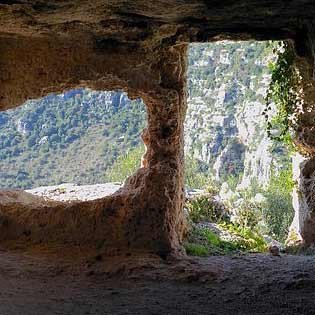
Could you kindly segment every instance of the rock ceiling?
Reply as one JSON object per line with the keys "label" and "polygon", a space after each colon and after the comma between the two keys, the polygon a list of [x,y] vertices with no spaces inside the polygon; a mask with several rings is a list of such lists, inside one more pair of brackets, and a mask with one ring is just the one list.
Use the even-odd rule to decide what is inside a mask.
{"label": "rock ceiling", "polygon": [[299,32],[303,32],[305,25],[315,17],[315,5],[313,0],[282,0],[278,1],[262,0],[236,0],[207,1],[195,0],[191,1],[179,0],[74,0],[0,0],[0,29],[3,36],[79,36],[83,34],[109,40],[112,45],[120,45],[124,44],[137,45],[144,42],[149,42],[166,37],[170,41],[180,40],[187,41],[203,41],[221,38],[224,34],[233,38],[245,38],[254,37],[260,39],[295,37]]}

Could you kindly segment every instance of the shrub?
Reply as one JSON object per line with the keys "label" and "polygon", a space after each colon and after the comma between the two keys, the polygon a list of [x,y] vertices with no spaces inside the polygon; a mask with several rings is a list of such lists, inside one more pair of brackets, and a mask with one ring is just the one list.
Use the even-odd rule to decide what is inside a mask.
{"label": "shrub", "polygon": [[236,223],[240,226],[246,228],[250,228],[255,229],[262,218],[261,215],[261,209],[258,204],[249,200],[245,200],[239,207],[236,211]]}
{"label": "shrub", "polygon": [[106,172],[105,177],[105,181],[110,182],[123,182],[137,170],[140,166],[141,158],[144,153],[144,146],[140,146],[130,151],[126,154],[122,156],[118,157],[118,158],[112,167]]}
{"label": "shrub", "polygon": [[235,235],[237,237],[236,244],[239,249],[244,252],[265,252],[267,249],[267,243],[260,233],[253,230],[249,228],[239,226],[236,224],[231,224],[223,223],[219,225],[224,229]]}
{"label": "shrub", "polygon": [[292,222],[294,215],[294,210],[292,204],[292,197],[291,195],[294,184],[292,177],[292,167],[289,168],[280,172],[279,175],[273,175],[267,188],[264,194],[266,201],[262,205],[262,213],[263,219],[266,223],[267,228],[269,234],[277,238],[278,240],[283,242],[287,237],[289,232],[289,228]]}
{"label": "shrub", "polygon": [[188,155],[189,156],[185,156],[185,185],[190,188],[203,188],[208,182],[208,177],[206,174],[205,164],[193,157]]}
{"label": "shrub", "polygon": [[231,240],[221,239],[219,235],[207,228],[201,228],[197,226],[193,227],[188,235],[187,242],[184,246],[188,255],[198,256],[219,255],[229,255],[253,252],[265,252],[267,249],[267,244],[263,237],[258,233],[256,233],[247,228],[243,228],[231,223],[222,223],[216,226],[218,228],[227,231],[231,236]]}
{"label": "shrub", "polygon": [[220,202],[215,200],[212,195],[208,194],[207,195],[203,195],[195,197],[187,201],[186,204],[190,217],[193,222],[200,222],[204,221],[211,222],[220,222],[229,219],[227,208]]}
{"label": "shrub", "polygon": [[219,194],[219,189],[217,185],[212,181],[210,179],[207,184],[205,188],[205,191],[211,195],[214,196]]}
{"label": "shrub", "polygon": [[185,249],[187,254],[193,256],[198,256],[203,257],[208,256],[209,253],[207,247],[203,245],[191,243],[185,243],[184,246]]}

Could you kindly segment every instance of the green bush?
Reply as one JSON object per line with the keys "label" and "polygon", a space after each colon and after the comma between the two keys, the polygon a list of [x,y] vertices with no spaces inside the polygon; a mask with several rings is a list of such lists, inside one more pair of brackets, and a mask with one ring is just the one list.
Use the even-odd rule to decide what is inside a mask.
{"label": "green bush", "polygon": [[123,182],[137,170],[140,166],[141,162],[141,158],[144,153],[144,148],[143,146],[139,146],[134,149],[130,151],[126,154],[122,156],[119,157],[111,168],[106,172],[104,180],[107,182]]}
{"label": "green bush", "polygon": [[202,228],[195,226],[193,227],[188,235],[187,240],[184,246],[188,255],[198,256],[221,255],[229,255],[256,252],[265,252],[267,249],[267,244],[263,237],[258,233],[254,232],[247,228],[243,228],[231,223],[222,223],[217,226],[222,230],[226,230],[233,238],[230,240],[224,240],[211,230],[207,228]]}
{"label": "green bush", "polygon": [[186,207],[188,210],[190,218],[193,222],[200,222],[204,221],[211,222],[220,222],[228,219],[228,215],[227,210],[223,204],[218,202],[219,201],[214,200],[213,195],[207,194],[208,195],[203,195],[195,197],[191,199],[186,202]]}
{"label": "green bush", "polygon": [[[263,113],[265,115],[267,122],[267,130],[268,136],[272,139],[285,143],[290,150],[294,150],[294,145],[291,130],[297,127],[292,120],[292,115],[298,107],[300,102],[298,96],[299,76],[295,64],[295,55],[294,48],[291,42],[285,41],[287,42],[278,42],[278,47],[274,47],[274,53],[278,54],[276,62],[270,64],[269,67],[272,75],[266,98],[266,107]],[[272,101],[276,105],[277,111],[275,116],[271,105]]]}
{"label": "green bush", "polygon": [[208,180],[208,182],[206,186],[205,187],[205,191],[210,194],[210,195],[215,196],[219,194],[219,189],[217,185],[213,182],[210,180]]}
{"label": "green bush", "polygon": [[261,207],[257,204],[256,203],[249,200],[246,200],[246,201],[242,203],[236,211],[236,221],[240,227],[249,228],[255,229],[262,218],[261,215]]}
{"label": "green bush", "polygon": [[223,223],[219,225],[224,229],[235,235],[238,239],[237,238],[236,244],[239,249],[244,252],[265,252],[267,249],[267,244],[265,240],[259,232],[255,232],[255,231],[249,228],[239,226],[236,224],[228,223]]}
{"label": "green bush", "polygon": [[269,234],[277,238],[278,240],[283,242],[287,238],[290,226],[292,222],[294,215],[294,210],[292,204],[292,195],[291,195],[294,184],[292,177],[292,167],[289,168],[280,172],[279,175],[273,175],[267,188],[264,193],[266,200],[262,205],[262,215],[267,227]]}
{"label": "green bush", "polygon": [[205,187],[208,184],[209,180],[207,175],[207,171],[205,165],[200,161],[196,159],[191,156],[187,155],[186,157],[185,155],[185,185],[190,188],[192,189],[196,188],[201,189]]}

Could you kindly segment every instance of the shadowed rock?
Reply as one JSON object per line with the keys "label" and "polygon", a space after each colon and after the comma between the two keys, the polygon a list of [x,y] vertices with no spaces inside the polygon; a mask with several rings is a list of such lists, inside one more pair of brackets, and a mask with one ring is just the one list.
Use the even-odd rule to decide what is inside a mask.
{"label": "shadowed rock", "polygon": [[[184,197],[183,182],[183,125],[186,109],[186,80],[187,46],[189,42],[231,39],[237,40],[258,39],[294,39],[298,56],[297,64],[304,69],[303,75],[306,91],[307,104],[314,102],[313,66],[314,62],[314,45],[313,18],[315,14],[314,0],[272,1],[167,1],[157,0],[107,1],[49,0],[0,1],[0,110],[20,105],[27,99],[40,97],[52,92],[60,92],[84,86],[97,90],[125,90],[131,99],[141,97],[147,106],[148,124],[146,131],[147,150],[143,167],[130,177],[122,188],[113,195],[99,200],[67,204],[50,205],[34,211],[33,207],[0,205],[1,215],[7,222],[1,230],[0,237],[7,239],[25,238],[28,242],[92,243],[101,242],[109,250],[141,250],[152,251],[164,256],[171,252],[179,250],[185,227],[185,222],[182,209]],[[300,144],[314,154],[314,128],[310,124],[301,126],[300,134]]]}

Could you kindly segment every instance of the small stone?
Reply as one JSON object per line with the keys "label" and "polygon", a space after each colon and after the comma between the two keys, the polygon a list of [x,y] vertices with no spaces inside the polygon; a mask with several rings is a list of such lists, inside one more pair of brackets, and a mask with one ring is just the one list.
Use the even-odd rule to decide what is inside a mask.
{"label": "small stone", "polygon": [[269,248],[269,251],[272,256],[280,256],[280,249],[279,247],[275,245],[271,245]]}

